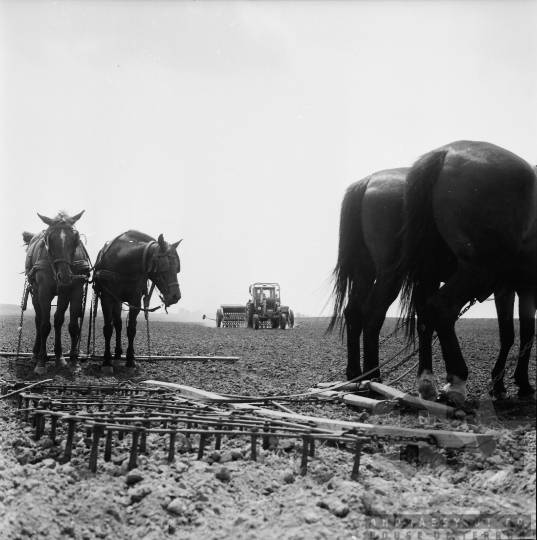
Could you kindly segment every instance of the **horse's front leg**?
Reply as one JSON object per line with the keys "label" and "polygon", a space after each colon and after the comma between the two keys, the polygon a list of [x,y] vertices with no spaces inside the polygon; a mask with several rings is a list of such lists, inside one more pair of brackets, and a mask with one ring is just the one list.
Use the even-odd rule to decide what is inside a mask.
{"label": "horse's front leg", "polygon": [[131,305],[129,312],[128,324],[127,329],[128,345],[126,357],[126,370],[127,374],[132,375],[134,374],[136,365],[134,351],[134,340],[136,335],[137,317],[140,311],[141,302],[141,298],[138,298],[130,303]]}
{"label": "horse's front leg", "polygon": [[79,333],[81,330],[80,325],[80,321],[82,317],[82,307],[84,291],[84,281],[75,282],[72,287],[70,303],[70,314],[69,333],[71,338],[70,359],[70,371],[78,371],[80,368],[79,364],[78,341]]}
{"label": "horse's front leg", "polygon": [[32,360],[38,361],[38,357],[41,345],[41,324],[42,320],[41,307],[40,309],[38,290],[36,289],[32,289],[32,303],[34,308],[35,314],[35,319],[36,335],[33,348]]}
{"label": "horse's front leg", "polygon": [[47,340],[52,327],[50,321],[51,304],[53,296],[47,287],[43,286],[39,288],[39,300],[41,315],[41,322],[39,331],[40,337],[40,345],[38,355],[38,360],[34,372],[41,375],[46,374],[47,370],[46,364],[47,358]]}
{"label": "horse's front leg", "polygon": [[61,332],[65,317],[65,313],[69,304],[69,298],[67,294],[63,293],[58,295],[57,308],[54,317],[55,343],[54,345],[55,363],[56,368],[62,368],[67,365],[63,356],[62,341]]}

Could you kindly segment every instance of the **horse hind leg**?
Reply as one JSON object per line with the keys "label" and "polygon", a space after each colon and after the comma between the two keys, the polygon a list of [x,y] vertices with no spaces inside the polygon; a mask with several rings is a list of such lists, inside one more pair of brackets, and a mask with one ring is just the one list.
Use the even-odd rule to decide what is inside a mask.
{"label": "horse hind leg", "polygon": [[520,351],[514,375],[514,379],[515,383],[519,388],[517,395],[521,399],[534,401],[536,399],[535,388],[530,384],[529,377],[529,361],[535,338],[535,319],[537,299],[533,290],[527,291],[519,291],[519,312],[520,334]]}
{"label": "horse hind leg", "polygon": [[495,303],[497,314],[499,328],[500,342],[500,350],[494,366],[491,372],[492,386],[490,393],[494,399],[505,399],[507,392],[504,382],[504,371],[508,355],[515,339],[513,313],[514,308],[515,292],[501,295],[495,295]]}
{"label": "horse hind leg", "polygon": [[475,292],[483,290],[483,285],[492,281],[492,277],[487,269],[479,267],[466,268],[461,265],[453,276],[447,281],[443,287],[429,298],[427,302],[427,310],[432,314],[435,328],[439,338],[446,369],[446,375],[447,383],[441,392],[439,399],[456,407],[461,407],[466,399],[466,387],[468,376],[468,369],[461,351],[455,331],[455,323],[463,306],[477,296]]}
{"label": "horse hind leg", "polygon": [[434,332],[434,324],[432,314],[426,309],[417,309],[417,328],[419,343],[418,349],[419,359],[419,364],[417,378],[417,388],[419,395],[422,400],[433,401],[437,400],[438,394],[435,378],[433,373],[432,350],[432,340]]}
{"label": "horse hind leg", "polygon": [[363,306],[369,294],[374,282],[374,275],[370,275],[362,274],[360,278],[355,281],[354,289],[351,294],[347,305],[344,311],[347,337],[347,361],[346,374],[347,380],[351,380],[361,375],[362,373],[360,362],[361,358],[360,342],[363,326]]}
{"label": "horse hind leg", "polygon": [[397,280],[392,275],[380,275],[377,279],[362,309],[363,323],[363,369],[364,373],[372,372],[366,378],[380,378],[379,359],[379,336],[386,317],[387,310],[396,299],[400,288]]}
{"label": "horse hind leg", "polygon": [[122,321],[121,317],[122,311],[122,305],[119,303],[115,303],[112,310],[113,320],[113,324],[115,332],[116,342],[115,348],[114,359],[119,360],[121,359],[123,353],[122,344]]}

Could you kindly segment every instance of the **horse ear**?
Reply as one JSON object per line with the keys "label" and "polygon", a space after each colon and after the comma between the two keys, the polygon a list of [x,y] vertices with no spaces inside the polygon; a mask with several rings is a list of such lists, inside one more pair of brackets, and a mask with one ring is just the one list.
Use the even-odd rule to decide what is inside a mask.
{"label": "horse ear", "polygon": [[160,234],[158,238],[158,243],[161,249],[161,251],[165,251],[166,249],[166,244],[164,239],[163,234]]}
{"label": "horse ear", "polygon": [[176,249],[178,246],[182,241],[182,239],[177,242],[172,244],[171,247]]}
{"label": "horse ear", "polygon": [[51,225],[53,224],[53,220],[50,218],[43,216],[41,216],[38,212],[37,214],[44,223],[50,226]]}
{"label": "horse ear", "polygon": [[83,211],[76,215],[77,216],[70,217],[67,221],[72,225],[81,218],[81,217],[85,211],[84,209]]}

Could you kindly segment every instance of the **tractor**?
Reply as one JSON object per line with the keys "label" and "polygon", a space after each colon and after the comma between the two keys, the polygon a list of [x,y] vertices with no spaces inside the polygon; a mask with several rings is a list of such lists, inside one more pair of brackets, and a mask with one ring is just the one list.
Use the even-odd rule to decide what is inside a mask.
{"label": "tractor", "polygon": [[276,283],[256,283],[250,286],[249,290],[251,297],[246,306],[246,317],[247,327],[257,329],[261,327],[267,327],[285,329],[287,325],[292,329],[294,325],[294,315],[292,310],[287,306],[282,306],[280,299],[280,286]]}
{"label": "tractor", "polygon": [[282,306],[280,302],[280,286],[276,283],[256,283],[250,286],[249,291],[251,296],[246,305],[228,304],[221,305],[216,314],[216,327],[241,327],[245,326],[256,329],[263,328],[276,328],[285,329],[286,327],[293,328],[294,324],[294,315],[292,310],[287,306]]}

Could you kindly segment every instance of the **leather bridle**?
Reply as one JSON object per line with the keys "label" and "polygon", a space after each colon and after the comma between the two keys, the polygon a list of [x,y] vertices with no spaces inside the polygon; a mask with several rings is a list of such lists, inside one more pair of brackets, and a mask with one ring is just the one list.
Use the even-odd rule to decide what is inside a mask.
{"label": "leather bridle", "polygon": [[[166,295],[170,292],[171,287],[175,285],[179,286],[178,280],[168,283],[166,282],[162,274],[165,269],[159,270],[159,265],[162,269],[163,264],[158,264],[165,258],[176,258],[178,266],[178,271],[180,271],[180,261],[178,256],[171,253],[170,245],[167,242],[165,251],[160,251],[160,245],[155,240],[147,243],[144,249],[142,262],[144,291],[144,303],[148,304],[156,283],[161,292]],[[158,246],[158,250],[152,255],[147,265],[147,257],[150,247],[155,244]],[[151,278],[152,284],[150,291],[147,291],[147,282],[150,273],[156,275],[155,279]],[[166,260],[166,264],[168,268],[170,263]],[[161,296],[161,300],[166,304]]]}
{"label": "leather bridle", "polygon": [[[69,265],[72,274],[72,268],[74,264],[74,258],[77,246],[79,242],[79,234],[77,230],[70,224],[63,220],[58,223],[49,226],[47,230],[44,231],[44,241],[46,249],[48,254],[51,259],[51,264],[54,275],[54,278],[57,282],[57,276],[56,263],[63,262]],[[75,249],[70,259],[63,257],[58,258],[54,259],[52,254],[50,251],[48,238],[49,238],[51,232],[56,229],[69,229],[75,233],[77,238],[75,245]]]}

